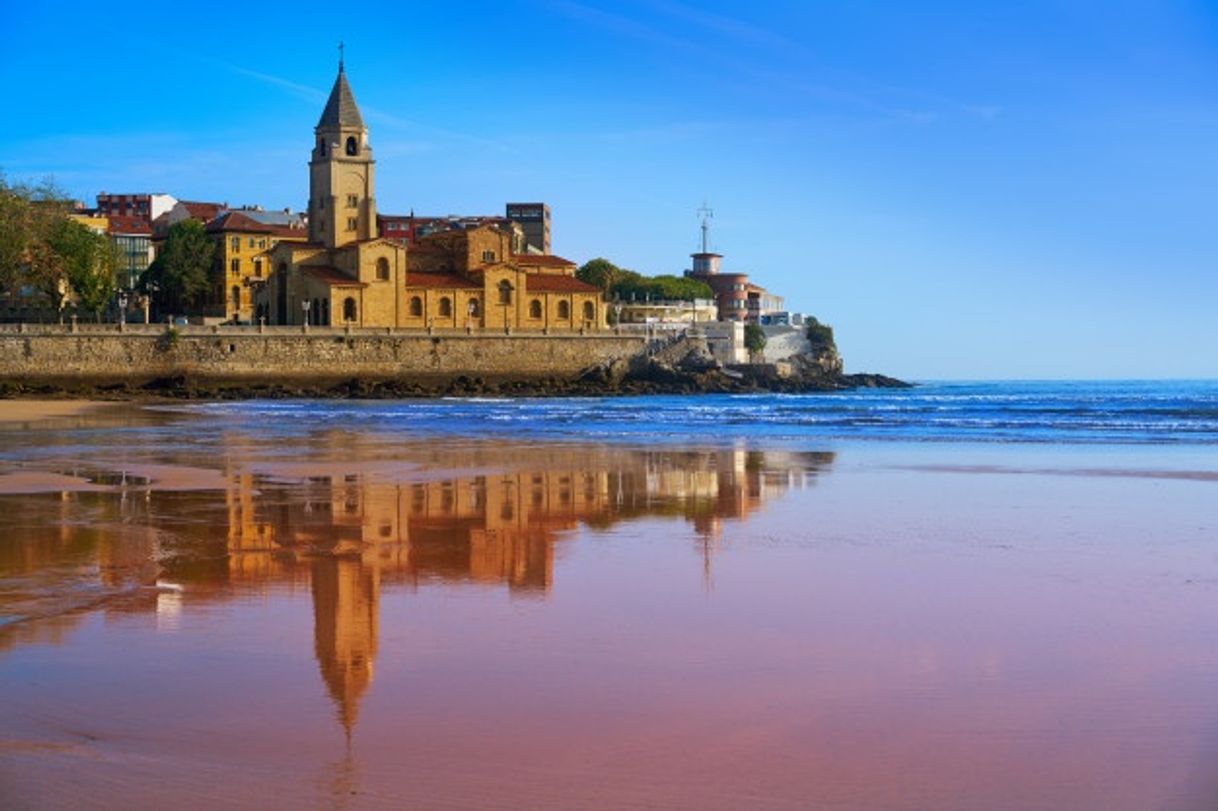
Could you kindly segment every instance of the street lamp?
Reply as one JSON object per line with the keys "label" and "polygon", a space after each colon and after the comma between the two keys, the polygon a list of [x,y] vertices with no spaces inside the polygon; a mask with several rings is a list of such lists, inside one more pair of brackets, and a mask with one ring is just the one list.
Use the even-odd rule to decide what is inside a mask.
{"label": "street lamp", "polygon": [[467,311],[467,322],[466,327],[467,333],[472,333],[472,320],[477,310],[477,300],[472,299],[468,302]]}
{"label": "street lamp", "polygon": [[121,332],[125,326],[125,315],[128,302],[128,291],[123,290],[118,293],[117,299],[119,310],[119,326]]}
{"label": "street lamp", "polygon": [[301,301],[301,307],[303,316],[302,331],[307,333],[309,322],[309,314],[311,302],[308,298]]}
{"label": "street lamp", "polygon": [[150,323],[150,303],[152,298],[159,290],[159,286],[157,282],[153,281],[149,281],[145,286],[145,292],[142,298],[144,321],[145,325]]}

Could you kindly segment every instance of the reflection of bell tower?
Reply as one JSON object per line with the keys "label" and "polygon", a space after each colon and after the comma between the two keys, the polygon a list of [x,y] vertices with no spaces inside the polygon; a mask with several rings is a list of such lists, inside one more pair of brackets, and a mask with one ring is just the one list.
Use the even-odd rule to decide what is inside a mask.
{"label": "reflection of bell tower", "polygon": [[320,557],[312,563],[312,588],[315,618],[315,651],[324,681],[337,706],[340,719],[349,738],[357,720],[359,701],[372,680],[374,658],[376,654],[379,589],[379,574],[376,566],[365,566],[358,558],[336,557]]}
{"label": "reflection of bell tower", "polygon": [[374,164],[365,126],[344,72],[343,62],[340,58],[338,75],[315,132],[315,141],[310,164],[309,241],[332,248],[356,241],[374,238],[377,234],[374,189]]}

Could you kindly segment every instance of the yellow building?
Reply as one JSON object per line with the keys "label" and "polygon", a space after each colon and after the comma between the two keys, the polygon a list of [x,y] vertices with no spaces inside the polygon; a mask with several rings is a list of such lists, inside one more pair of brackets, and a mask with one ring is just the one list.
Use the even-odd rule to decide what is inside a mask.
{"label": "yellow building", "polygon": [[302,242],[279,242],[267,257],[272,271],[256,308],[271,324],[444,329],[480,329],[578,331],[602,329],[607,323],[602,291],[574,278],[575,264],[559,257],[513,254],[511,233],[490,225],[434,234],[409,251],[400,242],[378,236],[374,181],[374,163],[366,129],[340,62],[338,76],[317,126],[311,159],[308,239]]}
{"label": "yellow building", "polygon": [[256,311],[257,293],[270,275],[271,252],[280,241],[303,242],[307,239],[307,232],[301,227],[264,224],[238,209],[226,212],[207,223],[206,230],[216,242],[216,256],[206,310],[207,315],[237,322],[255,323],[259,315],[266,315]]}

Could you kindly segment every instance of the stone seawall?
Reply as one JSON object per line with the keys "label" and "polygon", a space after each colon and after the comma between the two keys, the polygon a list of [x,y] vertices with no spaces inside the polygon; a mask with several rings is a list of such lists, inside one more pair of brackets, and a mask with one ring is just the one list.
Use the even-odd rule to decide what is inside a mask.
{"label": "stone seawall", "polygon": [[185,377],[203,381],[244,382],[288,382],[342,380],[354,378],[436,381],[466,376],[495,380],[573,379],[588,368],[640,355],[645,345],[642,337],[607,333],[594,335],[369,333],[326,330],[271,332],[187,329],[171,333],[146,329],[136,332],[99,331],[22,333],[0,332],[0,381],[15,383],[49,383],[71,381],[86,383],[135,383],[162,378]]}

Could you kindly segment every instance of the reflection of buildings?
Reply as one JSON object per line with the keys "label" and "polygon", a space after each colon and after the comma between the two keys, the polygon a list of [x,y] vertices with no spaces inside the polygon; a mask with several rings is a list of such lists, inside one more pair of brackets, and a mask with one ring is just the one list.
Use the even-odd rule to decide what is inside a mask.
{"label": "reflection of buildings", "polygon": [[[803,487],[832,462],[832,454],[780,454],[732,449],[700,451],[480,444],[464,448],[441,445],[363,468],[347,460],[364,458],[357,436],[341,431],[313,437],[306,472],[344,470],[307,476],[273,463],[228,471],[225,491],[148,491],[138,487],[115,492],[14,497],[12,515],[0,520],[0,534],[13,541],[0,550],[0,578],[40,572],[59,578],[65,565],[89,571],[92,578],[126,590],[157,581],[156,560],[163,581],[182,585],[182,595],[150,592],[115,606],[113,610],[188,611],[192,601],[225,598],[238,590],[309,584],[314,608],[314,648],[324,683],[349,734],[356,722],[360,700],[372,682],[378,639],[378,607],[382,584],[413,588],[447,584],[505,585],[512,594],[544,595],[553,585],[555,556],[579,524],[598,529],[637,518],[669,518],[691,522],[708,557],[727,521],[744,519],[792,487]],[[232,459],[249,459],[253,450],[234,438],[226,450]],[[394,481],[405,470],[424,481]],[[0,649],[22,638],[0,635]],[[55,527],[21,534],[16,526]],[[474,471],[430,476],[426,470]],[[53,545],[46,533],[59,533]]]}

